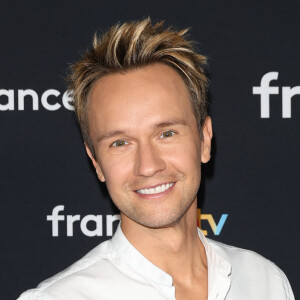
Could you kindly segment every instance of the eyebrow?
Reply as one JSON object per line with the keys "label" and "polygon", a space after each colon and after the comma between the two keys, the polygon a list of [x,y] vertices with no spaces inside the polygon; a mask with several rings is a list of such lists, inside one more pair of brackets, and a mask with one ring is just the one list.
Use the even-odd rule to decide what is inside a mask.
{"label": "eyebrow", "polygon": [[109,131],[102,135],[97,138],[97,143],[101,142],[103,140],[111,138],[117,136],[125,134],[127,132],[124,130],[111,130],[113,131]]}
{"label": "eyebrow", "polygon": [[154,124],[153,128],[160,128],[176,125],[182,125],[186,126],[187,124],[184,120],[180,119],[173,119],[169,120],[161,122]]}
{"label": "eyebrow", "polygon": [[[184,120],[178,119],[173,119],[165,121],[164,121],[157,123],[152,126],[154,129],[167,127],[169,126],[180,125],[187,126],[187,124]],[[123,135],[124,135],[128,132],[125,130],[111,130],[113,131],[109,131],[102,135],[97,138],[97,143],[101,142],[103,140],[118,136]]]}

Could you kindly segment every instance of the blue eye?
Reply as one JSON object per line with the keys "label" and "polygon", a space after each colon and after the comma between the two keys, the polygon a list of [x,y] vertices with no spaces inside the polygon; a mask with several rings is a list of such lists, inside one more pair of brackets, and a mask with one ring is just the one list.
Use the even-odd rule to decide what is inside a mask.
{"label": "blue eye", "polygon": [[127,145],[128,143],[122,140],[117,140],[119,141],[116,141],[110,146],[115,147],[121,147]]}
{"label": "blue eye", "polygon": [[169,130],[164,132],[163,132],[161,136],[159,137],[163,138],[167,138],[172,136],[176,133],[173,131]]}

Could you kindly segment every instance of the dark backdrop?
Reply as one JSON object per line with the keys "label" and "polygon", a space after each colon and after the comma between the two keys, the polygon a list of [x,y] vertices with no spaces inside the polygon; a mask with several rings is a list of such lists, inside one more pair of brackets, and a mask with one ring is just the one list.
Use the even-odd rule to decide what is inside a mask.
{"label": "dark backdrop", "polygon": [[[1,15],[0,22],[1,37],[0,50],[0,143],[1,255],[1,299],[15,299],[22,291],[36,286],[39,282],[65,268],[103,240],[109,238],[107,216],[119,213],[111,204],[104,187],[99,184],[84,150],[83,144],[73,111],[69,110],[68,99],[62,96],[66,88],[64,80],[68,64],[76,60],[89,44],[95,31],[101,32],[118,21],[126,21],[150,16],[155,21],[165,19],[167,24],[178,28],[191,27],[190,38],[199,42],[197,46],[200,52],[208,56],[211,77],[210,98],[210,113],[213,119],[214,135],[213,160],[203,168],[204,178],[199,195],[199,202],[203,215],[201,226],[211,238],[240,247],[251,249],[274,261],[288,276],[296,296],[300,293],[297,274],[299,265],[299,232],[298,221],[299,199],[299,165],[300,85],[299,72],[300,50],[299,1],[206,1],[200,0],[182,1],[1,1]],[[270,85],[278,88],[278,93],[269,96],[269,105],[264,105],[264,109],[269,109],[269,118],[261,117],[261,96],[253,93],[253,87],[259,87],[263,76],[271,72],[278,72],[278,79],[271,81]],[[47,218],[58,205],[64,205],[64,210],[58,213],[66,219],[59,222],[58,236],[53,236],[52,225]],[[289,109],[288,98],[282,94],[282,87],[296,87],[291,102],[291,117],[282,116],[282,110]],[[221,232],[213,231],[205,218],[213,216]],[[74,222],[72,231],[71,215],[79,215],[80,221],[86,216],[87,225],[79,221]],[[98,215],[97,232],[91,215]],[[223,224],[217,222],[227,214],[227,218]],[[85,233],[99,234],[91,238]],[[268,88],[262,90],[267,98]]]}

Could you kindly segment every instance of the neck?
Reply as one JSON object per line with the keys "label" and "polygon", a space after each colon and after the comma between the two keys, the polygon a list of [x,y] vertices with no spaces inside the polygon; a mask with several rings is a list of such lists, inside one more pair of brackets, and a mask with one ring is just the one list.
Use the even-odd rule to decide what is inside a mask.
{"label": "neck", "polygon": [[198,236],[197,229],[197,202],[196,199],[184,216],[175,224],[169,227],[154,229],[140,225],[125,216],[121,214],[121,225],[123,233],[132,245],[151,262],[161,269],[172,276],[174,281],[178,278],[186,278],[187,282],[192,282],[202,276],[207,269],[207,264],[205,250]]}

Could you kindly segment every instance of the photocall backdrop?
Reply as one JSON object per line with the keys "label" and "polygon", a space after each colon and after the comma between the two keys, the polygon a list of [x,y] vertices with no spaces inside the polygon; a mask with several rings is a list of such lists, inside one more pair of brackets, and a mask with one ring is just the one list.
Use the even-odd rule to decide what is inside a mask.
{"label": "photocall backdrop", "polygon": [[95,31],[102,32],[115,23],[150,16],[154,21],[165,20],[167,25],[173,25],[178,29],[190,27],[190,39],[197,41],[197,49],[208,58],[211,81],[209,110],[213,120],[214,136],[211,162],[203,166],[203,179],[199,193],[199,225],[207,236],[219,241],[255,251],[272,260],[287,274],[296,296],[299,295],[299,229],[300,83],[299,73],[300,59],[299,1],[139,1],[74,1],[1,1],[0,86],[0,146],[1,164],[0,169],[1,225],[1,299],[15,299],[24,290],[35,287],[39,282],[66,268],[99,243],[111,237],[118,223],[118,211],[112,204],[104,186],[99,183],[83,147],[83,143],[64,81],[68,65],[76,60],[90,44]]}

